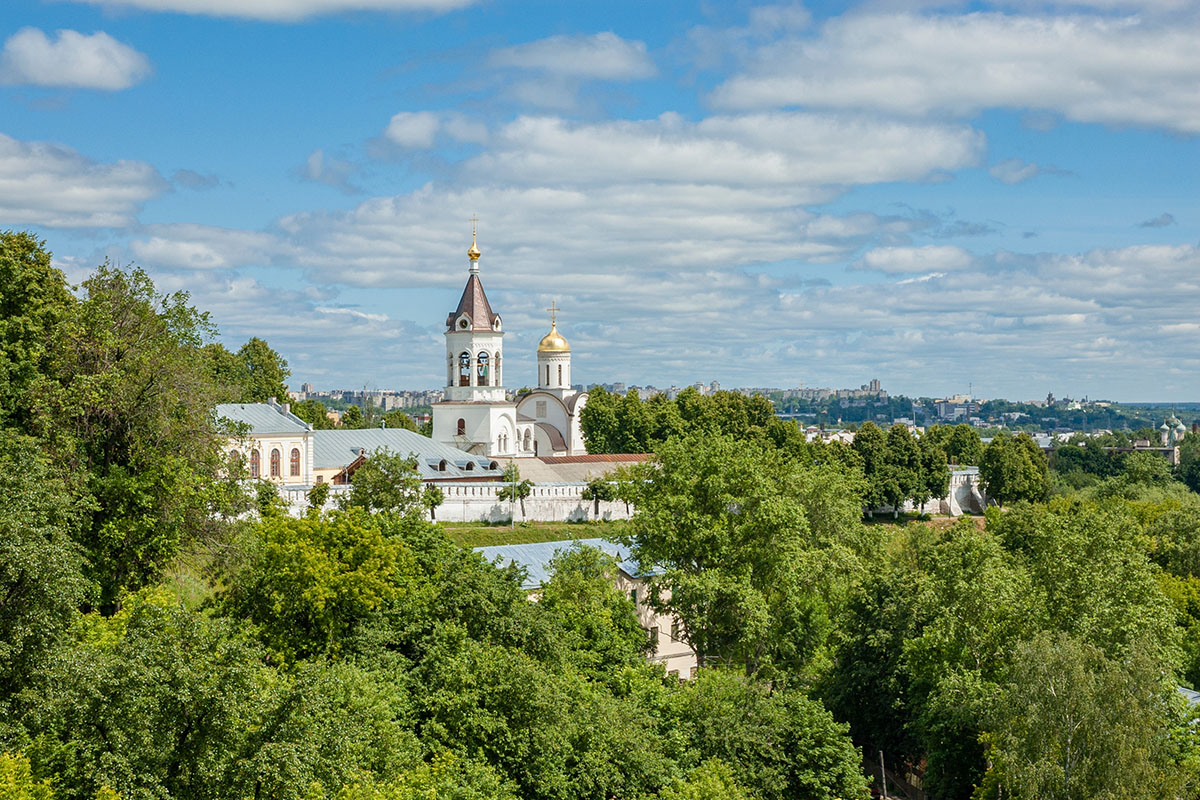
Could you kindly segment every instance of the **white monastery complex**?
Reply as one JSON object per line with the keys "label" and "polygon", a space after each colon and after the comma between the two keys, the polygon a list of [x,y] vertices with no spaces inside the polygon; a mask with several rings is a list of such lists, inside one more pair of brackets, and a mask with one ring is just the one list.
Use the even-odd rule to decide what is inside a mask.
{"label": "white monastery complex", "polygon": [[433,406],[433,440],[479,456],[508,458],[585,455],[586,451],[578,416],[586,404],[588,394],[571,389],[571,351],[567,340],[558,332],[556,322],[557,309],[551,304],[551,329],[540,341],[537,352],[537,389],[509,401],[503,380],[503,328],[501,315],[492,311],[479,276],[480,253],[473,230],[467,282],[457,307],[446,318],[446,384],[443,401]]}

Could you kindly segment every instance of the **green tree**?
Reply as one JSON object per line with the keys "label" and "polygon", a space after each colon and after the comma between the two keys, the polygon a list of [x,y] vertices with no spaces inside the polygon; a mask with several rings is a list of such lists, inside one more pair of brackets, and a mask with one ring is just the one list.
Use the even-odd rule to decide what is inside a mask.
{"label": "green tree", "polygon": [[619,668],[639,665],[653,646],[637,619],[635,603],[615,586],[619,569],[616,559],[593,547],[579,546],[557,552],[550,562],[550,577],[542,587],[539,610],[550,616],[556,631],[561,633],[556,638],[557,645],[569,653],[576,667],[595,677],[605,678]]}
{"label": "green tree", "polygon": [[518,466],[514,463],[510,463],[504,470],[502,480],[504,484],[497,492],[497,499],[502,502],[507,500],[511,504],[519,501],[522,518],[526,517],[524,500],[530,496],[534,483],[529,480],[521,478]]}
{"label": "green tree", "polygon": [[202,353],[207,365],[207,371],[211,381],[216,387],[217,396],[220,402],[237,403],[246,402],[249,377],[246,365],[240,356],[230,351],[224,345],[213,341],[202,348]]}
{"label": "green tree", "polygon": [[[820,647],[828,628],[829,580],[846,569],[846,543],[856,537],[861,506],[858,487],[833,471],[809,472],[783,459],[776,450],[702,433],[664,443],[656,457],[624,472],[620,495],[638,508],[626,538],[634,558],[648,570],[662,570],[650,583],[650,601],[658,610],[679,615],[682,637],[696,651],[700,664],[724,663],[742,666],[748,674],[799,671]],[[812,485],[817,474],[824,487],[818,491]],[[850,507],[851,529],[843,512]]]}
{"label": "green tree", "polygon": [[305,399],[291,404],[291,412],[304,421],[312,425],[317,430],[329,430],[335,427],[333,422],[327,415],[327,409],[321,401],[313,399]]}
{"label": "green tree", "polygon": [[399,409],[395,409],[383,415],[383,422],[387,428],[398,429],[404,429],[417,432],[417,425],[410,415]]}
{"label": "green tree", "polygon": [[416,464],[414,455],[402,456],[383,447],[371,453],[352,475],[350,491],[341,498],[345,508],[359,508],[373,512],[408,514],[425,509],[421,479],[416,469]]}
{"label": "green tree", "polygon": [[725,800],[751,800],[751,796],[747,790],[737,782],[732,767],[718,759],[709,759],[691,771],[685,779],[676,779],[661,789],[657,796],[661,800],[710,800],[715,797]]}
{"label": "green tree", "polygon": [[988,497],[1001,506],[1021,500],[1034,501],[1045,499],[1048,489],[1048,465],[1040,449],[1026,433],[1013,437],[1001,430],[985,448],[979,464],[981,482]]}
{"label": "green tree", "polygon": [[851,447],[858,456],[862,471],[866,479],[866,493],[864,499],[866,509],[871,510],[887,504],[889,495],[899,493],[898,485],[894,490],[888,485],[887,454],[887,443],[885,433],[872,422],[865,422],[856,433]]}
{"label": "green tree", "polygon": [[0,729],[4,724],[9,699],[39,674],[47,657],[66,632],[89,588],[82,574],[83,560],[80,550],[71,537],[80,510],[60,478],[50,469],[35,440],[0,430]]}
{"label": "green tree", "polygon": [[593,514],[594,519],[599,519],[601,501],[611,501],[617,498],[617,487],[614,481],[606,476],[599,476],[589,479],[581,495],[583,500],[590,500],[594,503]]}
{"label": "green tree", "polygon": [[286,361],[263,340],[257,337],[253,337],[239,349],[237,355],[245,367],[246,387],[244,402],[262,403],[273,397],[280,402],[285,401],[288,396],[285,382],[291,374]]}
{"label": "green tree", "polygon": [[983,450],[983,445],[978,432],[975,428],[967,424],[958,424],[952,428],[944,449],[949,462],[958,465],[979,465]]}
{"label": "green tree", "polygon": [[84,297],[52,333],[53,353],[50,370],[39,386],[34,426],[53,458],[73,475],[91,508],[78,532],[88,558],[90,576],[100,585],[102,606],[112,608],[122,588],[134,589],[152,582],[182,546],[221,540],[244,505],[233,474],[227,470],[225,433],[215,425],[211,412],[217,393],[200,350],[213,331],[207,316],[191,307],[185,294],[159,295],[143,271],[122,272],[105,264],[83,284]]}
{"label": "green tree", "polygon": [[346,642],[369,617],[403,594],[401,575],[412,572],[410,551],[404,544],[389,537],[378,519],[359,509],[303,519],[281,517],[265,520],[253,530],[240,558],[228,567],[216,600],[223,613],[254,622],[267,646],[293,660],[320,654],[336,655],[342,652]]}
{"label": "green tree", "polygon": [[386,783],[367,785],[357,784],[345,787],[338,792],[334,800],[412,800],[417,797],[423,800],[518,800],[512,789],[489,765],[460,758],[448,750],[428,763],[423,763],[407,770],[395,779]]}
{"label": "green tree", "polygon": [[1154,663],[1136,656],[1122,663],[1108,659],[1100,649],[1061,633],[1043,633],[1017,648],[1006,687],[995,706],[993,729],[988,738],[995,774],[990,781],[1007,796],[1069,800],[1177,797],[1193,777],[1177,757],[1183,748],[1196,752],[1196,733],[1186,721],[1181,700]]}
{"label": "green tree", "polygon": [[437,485],[431,483],[426,484],[422,492],[422,504],[428,509],[431,521],[436,519],[436,508],[443,504],[445,499],[444,491]]}
{"label": "green tree", "polygon": [[306,494],[306,499],[308,506],[306,513],[310,516],[319,516],[327,503],[330,492],[330,484],[322,482],[314,485]]}
{"label": "green tree", "polygon": [[49,373],[53,352],[54,331],[71,313],[75,305],[63,273],[52,266],[50,253],[45,249],[45,243],[28,232],[0,231],[0,423],[29,431],[32,399],[29,394],[42,375]]}
{"label": "green tree", "polygon": [[702,669],[691,686],[674,698],[674,722],[688,745],[689,756],[700,760],[719,759],[729,765],[736,779],[752,796],[767,800],[801,797],[826,800],[867,797],[866,782],[861,771],[861,754],[852,743],[845,725],[838,723],[822,705],[797,691],[780,690],[721,669]]}
{"label": "green tree", "polygon": [[912,498],[919,504],[924,503],[929,497],[944,498],[949,492],[949,484],[951,475],[946,456],[942,450],[932,442],[928,442],[923,438],[917,441],[920,450],[921,482],[921,490],[918,496]]}
{"label": "green tree", "polygon": [[650,413],[635,390],[630,390],[616,405],[618,428],[618,452],[627,453],[646,453],[652,445],[650,436],[652,423]]}
{"label": "green tree", "polygon": [[8,800],[54,800],[55,793],[48,779],[38,780],[33,776],[29,759],[20,754],[0,753],[0,796]]}
{"label": "green tree", "polygon": [[341,427],[349,429],[361,429],[366,427],[366,419],[361,408],[356,405],[351,405],[342,413],[341,420]]}
{"label": "green tree", "polygon": [[580,413],[580,424],[589,453],[610,453],[619,452],[619,428],[616,409],[619,398],[606,391],[603,387],[597,386],[589,390],[588,402]]}

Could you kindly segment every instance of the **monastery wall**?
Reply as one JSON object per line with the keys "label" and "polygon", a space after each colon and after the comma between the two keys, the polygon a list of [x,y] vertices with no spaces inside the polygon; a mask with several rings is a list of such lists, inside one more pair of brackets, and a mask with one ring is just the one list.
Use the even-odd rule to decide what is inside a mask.
{"label": "monastery wall", "polygon": [[[572,522],[629,519],[633,510],[620,501],[600,501],[599,514],[595,515],[595,501],[583,500],[582,493],[586,487],[586,483],[546,483],[533,486],[529,497],[524,500],[525,515],[522,516],[520,502],[515,503],[516,521]],[[444,502],[434,510],[435,520],[455,522],[504,522],[510,519],[514,505],[496,496],[505,483],[490,482],[438,483],[444,495]],[[304,491],[281,487],[281,494],[293,516],[302,516],[307,508]],[[326,509],[335,508],[338,496],[349,491],[349,486],[331,486]]]}

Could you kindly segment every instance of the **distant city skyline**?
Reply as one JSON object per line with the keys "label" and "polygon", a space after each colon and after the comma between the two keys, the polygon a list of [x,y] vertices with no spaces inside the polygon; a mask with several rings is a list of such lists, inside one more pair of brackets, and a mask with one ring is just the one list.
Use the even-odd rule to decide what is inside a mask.
{"label": "distant city skyline", "polygon": [[247,0],[206,4],[173,0],[8,0],[0,30],[0,228],[30,229],[46,240],[59,266],[76,282],[105,259],[145,267],[162,291],[186,290],[233,347],[258,335],[288,359],[295,379],[320,385],[438,388],[444,383],[443,325],[466,276],[471,216],[478,216],[482,280],[504,323],[505,383],[514,389],[535,381],[535,349],[554,301],[573,352],[573,382],[853,387],[877,377],[891,393],[922,397],[965,392],[1021,400],[1062,393],[1124,401],[1200,401],[1200,93],[1200,7],[1183,0],[928,2],[908,0],[763,5],[674,0],[594,4],[465,0]]}

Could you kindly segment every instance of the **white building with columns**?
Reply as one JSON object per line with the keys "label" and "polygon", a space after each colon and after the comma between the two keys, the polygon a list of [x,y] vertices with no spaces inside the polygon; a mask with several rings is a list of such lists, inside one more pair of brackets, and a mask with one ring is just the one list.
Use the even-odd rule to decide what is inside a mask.
{"label": "white building with columns", "polygon": [[571,356],[569,344],[556,328],[557,308],[552,307],[551,331],[539,342],[537,389],[510,401],[503,383],[503,329],[501,316],[493,311],[487,299],[479,274],[480,253],[473,230],[468,279],[457,307],[446,317],[446,378],[445,399],[433,406],[433,439],[471,453],[492,457],[562,456],[587,454],[578,420],[588,394],[571,389]]}

